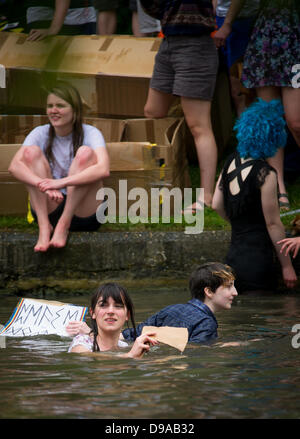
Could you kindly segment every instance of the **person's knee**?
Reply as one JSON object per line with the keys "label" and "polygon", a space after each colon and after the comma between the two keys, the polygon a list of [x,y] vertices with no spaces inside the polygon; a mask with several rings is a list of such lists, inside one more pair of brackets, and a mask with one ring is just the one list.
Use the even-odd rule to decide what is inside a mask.
{"label": "person's knee", "polygon": [[205,135],[210,135],[212,132],[210,124],[200,123],[201,122],[195,120],[193,121],[189,120],[191,121],[187,121],[187,123],[192,135],[194,138],[195,139],[199,138]]}
{"label": "person's knee", "polygon": [[167,114],[163,109],[158,107],[154,107],[153,105],[149,105],[147,102],[144,108],[144,114],[146,118],[162,118],[167,116]]}
{"label": "person's knee", "polygon": [[22,158],[25,163],[30,166],[31,165],[36,162],[42,159],[43,157],[43,153],[40,147],[38,146],[32,145],[34,146],[24,146],[23,149],[23,154]]}
{"label": "person's knee", "polygon": [[82,146],[80,147],[79,147],[76,153],[75,159],[79,167],[83,168],[91,165],[92,164],[96,163],[95,153],[94,153],[93,149],[87,146]]}

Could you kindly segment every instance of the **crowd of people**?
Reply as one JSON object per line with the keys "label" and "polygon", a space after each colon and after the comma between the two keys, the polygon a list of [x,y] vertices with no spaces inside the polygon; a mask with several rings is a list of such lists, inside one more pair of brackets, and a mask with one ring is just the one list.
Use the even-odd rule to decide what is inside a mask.
{"label": "crowd of people", "polygon": [[[231,224],[232,235],[225,265],[210,265],[200,268],[190,279],[192,299],[188,304],[169,307],[161,311],[136,328],[132,319],[132,328],[123,331],[123,338],[136,341],[127,356],[138,357],[152,345],[156,343],[152,333],[141,335],[142,326],[183,326],[188,328],[190,341],[201,342],[216,338],[217,323],[213,314],[217,309],[229,309],[235,294],[234,280],[238,292],[250,292],[275,291],[277,278],[274,253],[279,261],[285,286],[291,290],[296,286],[297,278],[290,255],[295,258],[300,246],[300,237],[285,238],[285,230],[280,218],[280,209],[288,210],[290,206],[284,181],[283,160],[288,128],[300,148],[300,88],[293,87],[293,66],[300,64],[300,6],[297,0],[230,0],[201,1],[197,0],[136,0],[128,3],[132,16],[132,31],[137,36],[156,33],[161,29],[164,37],[157,53],[145,109],[145,117],[158,118],[167,116],[174,97],[179,95],[186,122],[194,138],[200,170],[200,184],[204,191],[204,207],[200,199],[184,209],[192,213],[209,205]],[[109,173],[109,160],[102,133],[95,128],[83,123],[81,96],[72,85],[61,82],[48,92],[47,103],[48,124],[36,128],[28,134],[21,148],[12,160],[9,171],[29,189],[32,214],[39,224],[39,236],[34,251],[45,252],[50,247],[65,247],[69,231],[76,230],[95,231],[99,226],[95,213],[100,202],[96,200],[96,193]],[[116,12],[120,2],[65,0],[41,2],[30,0],[26,15],[28,39],[34,41],[56,33],[114,33],[116,29]],[[120,349],[119,339],[123,325],[134,314],[125,290],[114,284],[99,290],[92,300],[90,311],[94,327],[75,337],[70,352],[88,352]],[[225,58],[237,115],[236,127],[237,151],[228,157],[216,185],[217,148],[211,122],[211,103],[213,98],[220,56]],[[140,10],[152,24],[142,32],[136,21]],[[75,324],[72,334],[78,334],[79,328]]]}
{"label": "crowd of people", "polygon": [[121,30],[124,33],[131,33],[137,37],[146,36],[156,36],[160,31],[160,25],[159,21],[154,19],[146,14],[142,8],[139,0],[43,0],[0,0],[1,12],[0,16],[3,21],[6,17],[11,23],[16,22],[20,28],[23,28],[25,33],[29,33],[28,40],[33,41],[38,41],[52,35],[88,35],[92,34],[107,35],[114,34]]}

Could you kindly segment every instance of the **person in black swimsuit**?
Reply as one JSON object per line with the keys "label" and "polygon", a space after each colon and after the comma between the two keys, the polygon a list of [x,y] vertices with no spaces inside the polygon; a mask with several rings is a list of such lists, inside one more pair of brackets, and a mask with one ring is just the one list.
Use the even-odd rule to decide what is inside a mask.
{"label": "person in black swimsuit", "polygon": [[226,258],[226,263],[234,269],[236,276],[236,288],[239,293],[249,291],[276,291],[277,277],[274,248],[281,266],[283,280],[287,288],[295,288],[297,277],[289,256],[280,252],[280,246],[276,243],[285,237],[285,230],[279,216],[277,172],[264,160],[275,155],[278,148],[285,145],[286,139],[285,122],[283,118],[283,108],[280,100],[274,100],[268,103],[259,99],[244,111],[235,126],[238,142],[237,151],[227,159],[216,186],[212,206],[223,218],[230,222],[232,230],[231,243]]}

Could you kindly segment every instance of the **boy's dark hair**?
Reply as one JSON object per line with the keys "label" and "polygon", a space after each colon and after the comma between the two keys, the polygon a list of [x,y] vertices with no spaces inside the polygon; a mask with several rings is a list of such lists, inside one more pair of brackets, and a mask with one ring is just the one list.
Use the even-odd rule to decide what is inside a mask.
{"label": "boy's dark hair", "polygon": [[232,268],[228,265],[217,262],[211,262],[213,263],[208,263],[198,266],[193,272],[190,277],[189,286],[192,298],[196,298],[202,300],[205,298],[205,294],[204,290],[206,286],[208,288],[213,292],[215,292],[219,286],[228,284],[236,279],[235,278]]}

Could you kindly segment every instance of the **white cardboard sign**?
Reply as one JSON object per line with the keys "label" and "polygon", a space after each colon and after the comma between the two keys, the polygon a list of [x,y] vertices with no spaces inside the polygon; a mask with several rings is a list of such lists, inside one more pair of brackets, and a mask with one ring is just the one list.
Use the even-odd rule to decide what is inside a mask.
{"label": "white cardboard sign", "polygon": [[9,320],[0,332],[0,336],[23,337],[41,335],[47,335],[54,334],[62,336],[68,336],[65,328],[69,321],[83,321],[87,311],[87,307],[80,306],[58,302],[34,299],[22,298],[19,302]]}

